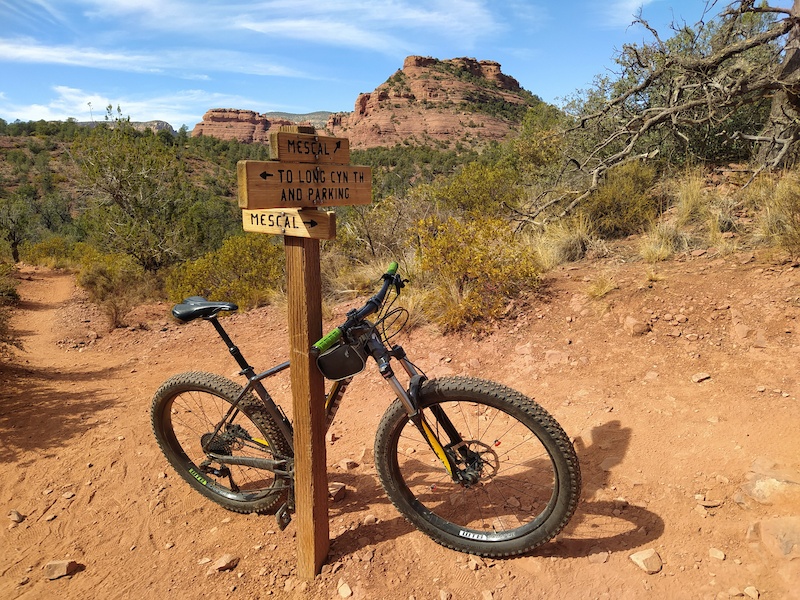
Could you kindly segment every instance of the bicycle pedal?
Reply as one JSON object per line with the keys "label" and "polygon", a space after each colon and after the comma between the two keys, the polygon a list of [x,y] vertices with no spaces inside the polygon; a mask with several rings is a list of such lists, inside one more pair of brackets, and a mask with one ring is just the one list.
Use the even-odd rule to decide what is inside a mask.
{"label": "bicycle pedal", "polygon": [[292,519],[291,515],[289,510],[288,503],[284,503],[278,510],[275,515],[279,529],[284,530],[290,523]]}

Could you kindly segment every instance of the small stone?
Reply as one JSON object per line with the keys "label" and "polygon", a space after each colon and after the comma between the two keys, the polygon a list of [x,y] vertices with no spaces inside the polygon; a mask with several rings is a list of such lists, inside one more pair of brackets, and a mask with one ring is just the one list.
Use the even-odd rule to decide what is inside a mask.
{"label": "small stone", "polygon": [[44,568],[45,575],[48,579],[53,580],[72,575],[78,571],[79,567],[78,563],[72,560],[62,560],[58,561],[52,561],[47,563]]}
{"label": "small stone", "polygon": [[74,493],[70,491],[68,492],[66,492],[61,496],[66,499],[71,499],[75,497],[75,493]]}
{"label": "small stone", "polygon": [[372,525],[377,524],[378,520],[376,516],[372,514],[369,514],[364,517],[363,524],[366,525]]}
{"label": "small stone", "polygon": [[649,323],[641,321],[631,316],[627,316],[623,322],[623,329],[632,336],[640,336],[646,334],[652,329]]}
{"label": "small stone", "polygon": [[452,598],[452,594],[448,591],[444,590],[440,590],[439,592],[439,596],[440,600],[451,600]]}
{"label": "small stone", "polygon": [[701,372],[693,375],[691,379],[693,383],[698,383],[711,379],[711,375],[707,373]]}
{"label": "small stone", "polygon": [[484,567],[485,567],[485,562],[480,557],[474,556],[470,556],[468,562],[468,568],[473,571],[476,571]]}
{"label": "small stone", "polygon": [[759,591],[753,586],[748,586],[743,590],[745,595],[746,595],[754,600],[758,600],[758,599],[760,595]]}
{"label": "small stone", "polygon": [[356,469],[359,465],[357,462],[351,459],[344,459],[337,464],[341,469],[346,471]]}
{"label": "small stone", "polygon": [[198,565],[202,565],[207,564],[211,562],[211,559],[207,557],[205,557],[200,559],[199,559],[197,563]]}
{"label": "small stone", "polygon": [[588,561],[592,564],[603,564],[607,562],[609,558],[609,551],[599,551],[589,554]]}
{"label": "small stone", "polygon": [[238,564],[240,559],[232,554],[225,554],[212,563],[208,570],[208,573],[220,572],[234,569]]}
{"label": "small stone", "polygon": [[713,508],[718,507],[722,504],[722,500],[716,500],[704,499],[698,501],[698,504],[706,508]]}
{"label": "small stone", "polygon": [[338,593],[341,598],[347,598],[351,597],[353,593],[351,588],[347,583],[340,579],[337,588]]}
{"label": "small stone", "polygon": [[366,447],[361,450],[361,451],[357,457],[357,461],[361,464],[374,464],[374,451],[372,448]]}
{"label": "small stone", "polygon": [[25,517],[20,513],[16,510],[11,510],[8,515],[9,519],[13,522],[16,523],[22,523]]}
{"label": "small stone", "polygon": [[328,486],[329,497],[335,502],[341,501],[346,495],[346,488],[345,484],[338,482],[331,482]]}
{"label": "small stone", "polygon": [[661,559],[655,549],[650,548],[646,550],[640,551],[630,555],[630,559],[638,566],[648,574],[654,574],[659,572],[662,568],[663,564]]}
{"label": "small stone", "polygon": [[709,556],[714,559],[722,561],[725,560],[726,556],[724,552],[716,548],[710,548],[709,551]]}
{"label": "small stone", "polygon": [[491,591],[489,590],[483,590],[482,593],[482,600],[493,600],[493,595]]}

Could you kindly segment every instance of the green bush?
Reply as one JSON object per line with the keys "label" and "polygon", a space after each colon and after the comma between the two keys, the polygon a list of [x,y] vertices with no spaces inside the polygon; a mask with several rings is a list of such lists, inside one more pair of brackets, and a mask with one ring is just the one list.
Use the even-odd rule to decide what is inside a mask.
{"label": "green bush", "polygon": [[76,278],[76,283],[88,292],[90,301],[98,305],[107,317],[111,328],[127,326],[126,318],[133,307],[147,297],[152,282],[142,267],[126,254],[105,254],[87,247],[81,258],[80,269]]}
{"label": "green bush", "polygon": [[261,234],[246,234],[226,239],[220,249],[209,253],[194,261],[187,262],[173,268],[165,282],[167,295],[173,301],[179,301],[188,296],[199,295],[209,299],[233,301],[243,308],[250,308],[265,304],[274,292],[284,287],[285,256],[282,246],[274,237]]}
{"label": "green bush", "polygon": [[420,245],[418,250],[419,274],[430,290],[430,296],[426,305],[432,319],[448,331],[470,326],[476,329],[484,329],[490,321],[503,315],[512,299],[522,292],[535,288],[538,282],[538,274],[531,254],[514,237],[508,225],[500,219],[490,218],[461,221],[454,218],[441,219],[437,217],[430,217],[420,223],[418,232]]}
{"label": "green bush", "polygon": [[15,276],[16,268],[13,264],[7,263],[0,263],[0,352],[5,353],[13,347],[22,348],[21,340],[16,335],[10,328],[11,306],[18,302],[20,298],[17,289],[18,281]]}
{"label": "green bush", "polygon": [[585,216],[592,225],[595,232],[602,237],[616,238],[639,233],[658,216],[661,209],[659,199],[652,191],[656,176],[655,167],[637,162],[631,162],[609,171],[605,181],[580,207],[579,214]]}
{"label": "green bush", "polygon": [[55,235],[36,243],[27,243],[22,246],[21,251],[21,259],[28,264],[43,266],[47,266],[53,268],[70,268],[75,266],[79,260],[76,256],[76,250],[74,244],[64,236]]}

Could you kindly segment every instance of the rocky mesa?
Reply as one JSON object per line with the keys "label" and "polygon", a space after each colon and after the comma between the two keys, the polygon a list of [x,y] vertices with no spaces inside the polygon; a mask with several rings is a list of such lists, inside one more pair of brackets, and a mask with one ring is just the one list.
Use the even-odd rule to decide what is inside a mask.
{"label": "rocky mesa", "polygon": [[514,78],[502,73],[500,64],[494,61],[463,58],[440,60],[430,57],[410,56],[405,59],[403,67],[372,92],[358,95],[353,113],[337,113],[330,116],[327,126],[329,134],[349,138],[352,147],[390,146],[408,141],[413,144],[451,146],[459,142],[473,147],[489,141],[505,139],[517,126],[528,107],[541,102],[539,98],[522,88]]}
{"label": "rocky mesa", "polygon": [[[330,114],[323,131],[329,135],[347,137],[354,148],[390,146],[400,143],[446,147],[461,143],[468,146],[478,146],[490,141],[502,141],[514,131],[528,108],[542,102],[539,98],[521,87],[517,80],[501,72],[501,65],[495,61],[458,58],[447,60],[418,56],[410,56],[405,59],[403,66],[372,92],[360,94],[356,100],[354,112]],[[191,135],[208,135],[223,139],[235,139],[242,142],[267,143],[271,132],[278,131],[282,126],[299,124],[296,120],[278,118],[248,110],[216,108],[208,111],[194,129]]]}
{"label": "rocky mesa", "polygon": [[266,114],[261,114],[250,110],[214,108],[205,113],[201,122],[195,125],[192,132],[192,136],[210,136],[225,140],[235,140],[245,143],[269,143],[269,137],[270,133],[279,131],[282,126],[298,125],[296,121],[280,118],[272,118]]}

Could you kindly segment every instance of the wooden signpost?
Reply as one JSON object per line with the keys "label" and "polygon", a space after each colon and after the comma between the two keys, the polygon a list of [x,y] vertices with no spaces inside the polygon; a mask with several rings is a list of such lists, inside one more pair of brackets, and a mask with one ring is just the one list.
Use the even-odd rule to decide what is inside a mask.
{"label": "wooden signpost", "polygon": [[246,231],[283,235],[286,255],[291,381],[293,400],[295,468],[295,518],[297,533],[298,576],[312,580],[320,571],[329,549],[328,492],[325,439],[326,422],[324,380],[309,349],[322,337],[321,285],[319,240],[335,238],[335,214],[325,207],[371,203],[371,171],[369,167],[350,166],[349,140],[295,131],[282,131],[271,135],[270,144],[273,161],[240,161],[237,166],[239,204],[243,212],[243,226]]}

